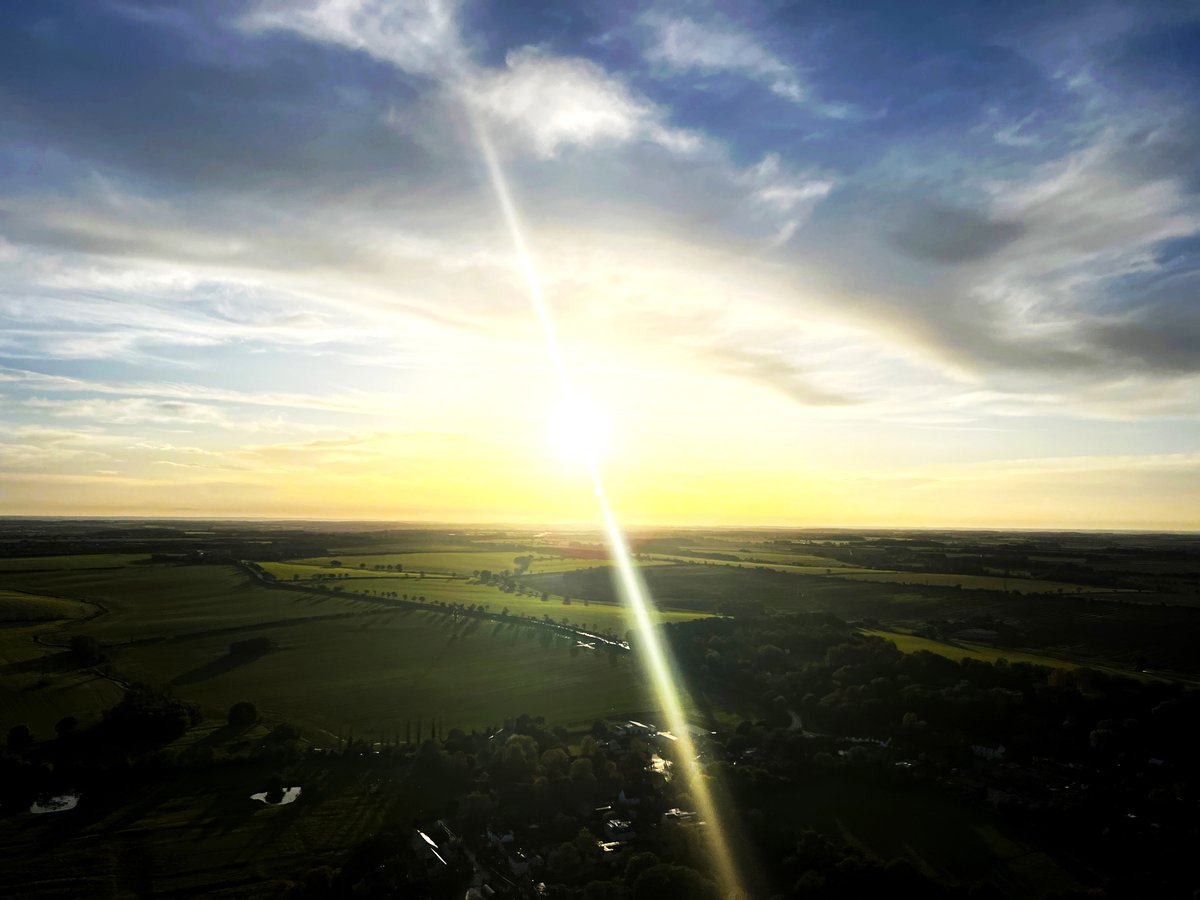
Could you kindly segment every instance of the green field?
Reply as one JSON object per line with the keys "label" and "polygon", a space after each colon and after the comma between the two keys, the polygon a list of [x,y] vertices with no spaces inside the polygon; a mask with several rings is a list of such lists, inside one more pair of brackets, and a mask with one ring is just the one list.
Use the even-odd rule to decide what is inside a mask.
{"label": "green field", "polygon": [[568,556],[531,551],[445,551],[331,556],[300,559],[294,563],[325,568],[334,560],[341,562],[340,571],[355,570],[361,565],[369,569],[376,565],[402,565],[405,572],[420,572],[444,574],[471,575],[475,572],[485,570],[497,573],[516,570],[515,557],[532,556],[533,560],[528,570],[529,574],[565,571],[609,565],[608,559],[573,558]]}
{"label": "green field", "polygon": [[[340,863],[346,850],[391,822],[407,824],[422,807],[422,792],[400,772],[340,769],[305,761],[289,772],[291,779],[304,787],[303,802],[273,809],[248,800],[250,794],[261,790],[272,769],[264,763],[222,768],[217,780],[210,770],[164,774],[159,784],[98,808],[94,798],[69,819],[61,815],[0,817],[0,895],[64,898],[177,897],[249,897],[276,896],[264,879],[294,877],[323,862]],[[200,726],[200,741],[219,749],[224,742],[211,728]]]}
{"label": "green field", "polygon": [[[151,565],[99,570],[73,569],[60,572],[16,573],[4,577],[5,586],[90,601],[104,607],[105,613],[77,628],[103,642],[119,643],[215,629],[226,629],[313,615],[359,611],[369,607],[364,601],[338,597],[315,598],[297,593],[274,590],[253,583],[246,574],[234,566],[178,565]],[[66,643],[66,635],[49,640]]]}
{"label": "green field", "polygon": [[69,569],[121,568],[125,566],[148,561],[150,556],[144,554],[86,554],[32,557],[21,557],[0,559],[0,573],[38,571],[56,572]]}
{"label": "green field", "polygon": [[68,660],[63,652],[39,645],[33,638],[47,629],[45,624],[0,627],[0,724],[6,729],[15,724],[27,724],[36,734],[44,737],[52,735],[54,723],[65,716],[72,715],[85,722],[95,721],[104,709],[116,703],[124,690],[113,682]]}
{"label": "green field", "polygon": [[[394,593],[414,599],[422,595],[428,603],[444,602],[486,606],[488,612],[498,613],[505,609],[513,616],[533,616],[540,619],[548,614],[553,621],[583,628],[611,629],[620,634],[632,626],[623,607],[616,603],[587,603],[575,597],[570,604],[563,603],[560,594],[542,602],[539,594],[531,596],[515,592],[507,593],[492,585],[484,585],[457,579],[407,579],[402,576],[387,576],[376,573],[333,585],[342,587],[342,595],[349,596],[371,591],[374,595]],[[657,622],[675,622],[696,618],[707,614],[691,611],[665,609],[654,612]]]}
{"label": "green field", "polygon": [[16,622],[82,618],[95,612],[95,608],[74,600],[0,588],[0,624]]}
{"label": "green field", "polygon": [[[78,564],[58,571],[30,570],[4,573],[0,606],[40,607],[45,618],[60,612],[60,618],[34,626],[0,628],[0,710],[7,725],[26,723],[44,735],[65,714],[89,721],[120,697],[121,686],[76,663],[64,649],[72,634],[89,634],[109,649],[115,678],[170,687],[180,696],[200,702],[209,716],[221,717],[235,700],[250,699],[268,717],[293,720],[326,740],[340,728],[394,730],[409,718],[438,716],[450,727],[483,727],[524,711],[550,716],[561,722],[589,722],[599,715],[648,709],[637,667],[630,656],[572,647],[575,642],[526,623],[455,617],[435,607],[435,603],[483,605],[495,614],[507,608],[512,616],[530,616],[623,635],[630,627],[620,606],[546,601],[446,576],[418,578],[364,571],[322,584],[323,592],[260,584],[239,566],[223,565],[133,564],[119,568]],[[252,660],[235,659],[227,653],[231,642],[255,636],[269,636],[281,649]],[[382,594],[425,596],[427,608],[399,607]],[[696,617],[697,613],[663,612],[664,622]],[[267,564],[265,569],[283,572],[289,564]]]}
{"label": "green field", "polygon": [[227,654],[230,635],[213,635],[140,645],[121,651],[120,670],[134,678],[172,686],[176,694],[219,714],[238,699],[250,699],[267,718],[292,720],[305,727],[313,739],[326,740],[352,726],[359,735],[392,736],[409,719],[438,717],[448,727],[481,728],[522,712],[536,712],[564,723],[589,722],[598,716],[648,709],[639,671],[630,656],[569,648],[573,642],[558,637],[544,645],[545,629],[478,619],[457,619],[433,611],[398,609],[349,618],[306,622],[270,630],[269,636],[281,649],[237,664]]}
{"label": "green field", "polygon": [[[699,548],[684,548],[687,553],[702,554],[708,552],[722,552],[736,555],[740,560],[748,562],[761,560],[767,563],[780,563],[796,566],[819,568],[838,568],[850,565],[842,561],[817,555],[774,550],[755,550],[747,551],[726,549],[721,551],[716,551]],[[696,556],[683,556],[682,559],[694,560]]]}
{"label": "green field", "polygon": [[833,577],[866,582],[932,586],[1027,594],[1040,593],[1104,594],[1122,592],[1118,588],[1030,578],[929,572],[917,572],[857,567],[835,560],[811,556],[793,556],[783,553],[753,553],[752,559],[769,560],[765,562],[751,562],[745,554],[737,561],[675,555],[654,555],[654,559],[692,565],[704,565],[751,569],[763,569],[794,574]]}
{"label": "green field", "polygon": [[925,585],[978,590],[1012,592],[1024,594],[1041,593],[1087,593],[1091,594],[1108,593],[1119,593],[1119,588],[1083,585],[1067,582],[985,575],[971,575],[940,573],[908,572],[887,572],[864,570],[854,570],[843,573],[835,570],[834,575],[852,580],[917,585]]}
{"label": "green field", "polygon": [[911,634],[873,629],[862,629],[863,633],[885,638],[893,643],[904,653],[926,651],[955,660],[972,659],[993,663],[1002,659],[1012,663],[1024,663],[1055,668],[1070,669],[1087,668],[1105,672],[1117,676],[1145,681],[1170,681],[1198,684],[1200,680],[1173,672],[1168,676],[1134,671],[1124,667],[1109,665],[1093,660],[1077,660],[1046,654],[971,642],[955,641],[940,641]]}
{"label": "green field", "polygon": [[884,638],[892,642],[904,653],[927,651],[956,660],[965,659],[975,659],[992,663],[1004,658],[1011,663],[1021,662],[1044,666],[1064,668],[1078,668],[1083,664],[1040,654],[970,642],[946,642],[905,633],[873,629],[863,629],[863,633]]}
{"label": "green field", "polygon": [[[420,572],[416,570],[412,572],[386,573],[369,568],[360,568],[348,565],[337,567],[310,562],[280,562],[266,561],[257,563],[260,567],[274,575],[281,582],[296,580],[303,581],[324,581],[348,579],[389,577],[414,582],[420,577]],[[436,572],[425,572],[425,579],[443,581],[467,576]]]}

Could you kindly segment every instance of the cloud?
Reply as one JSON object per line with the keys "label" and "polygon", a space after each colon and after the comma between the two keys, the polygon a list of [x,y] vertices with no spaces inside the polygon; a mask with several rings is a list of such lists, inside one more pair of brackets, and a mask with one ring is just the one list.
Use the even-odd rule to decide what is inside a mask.
{"label": "cloud", "polygon": [[786,171],[777,153],[764,156],[762,160],[734,177],[735,182],[750,189],[750,201],[757,209],[757,214],[775,219],[778,223],[777,230],[769,242],[770,246],[777,247],[786,243],[809,216],[818,203],[834,189],[836,182],[832,177],[807,173]]}
{"label": "cloud", "polygon": [[529,46],[509,53],[502,69],[492,69],[475,64],[462,44],[457,4],[440,0],[317,0],[297,9],[293,4],[264,4],[240,19],[242,26],[252,31],[276,29],[292,31],[314,40],[359,50],[411,74],[430,77],[459,92],[491,121],[514,131],[543,158],[555,157],[564,147],[621,144],[634,140],[644,140],[680,153],[694,152],[701,144],[700,136],[664,125],[664,112],[591,60],[552,55]]}
{"label": "cloud", "polygon": [[1019,237],[1024,228],[1020,222],[996,220],[975,211],[933,202],[917,203],[903,215],[890,236],[891,243],[897,249],[916,258],[942,264],[956,264],[985,258],[994,254]]}
{"label": "cloud", "polygon": [[60,418],[90,419],[118,425],[141,424],[229,425],[228,419],[220,409],[210,405],[174,400],[139,398],[125,398],[114,400],[100,398],[78,399],[51,399],[34,397],[23,401],[23,406]]}
{"label": "cloud", "polygon": [[31,425],[14,425],[4,422],[4,437],[0,442],[0,469],[32,469],[112,460],[110,451],[122,442],[119,438],[94,430],[73,430],[37,424]]}
{"label": "cloud", "polygon": [[754,40],[749,33],[731,28],[700,24],[690,18],[671,18],[657,14],[649,14],[642,19],[655,33],[655,43],[646,51],[647,58],[677,71],[732,72],[762,83],[773,93],[792,102],[804,102],[810,98],[810,92],[796,71]]}
{"label": "cloud", "polygon": [[483,112],[488,119],[520,134],[541,158],[555,157],[564,147],[586,147],[623,144],[638,140],[657,144],[673,152],[687,154],[698,150],[704,141],[696,134],[666,126],[664,111],[632,91],[622,80],[609,74],[588,59],[555,57],[529,47],[508,53],[504,70],[479,72],[466,89],[469,102]]}
{"label": "cloud", "polygon": [[304,0],[300,2],[272,0],[261,4],[240,18],[241,27],[251,31],[278,29],[294,31],[314,40],[337,44],[366,53],[413,74],[441,77],[463,65],[456,14],[458,3],[447,0]]}
{"label": "cloud", "polygon": [[125,397],[149,398],[169,401],[217,403],[341,413],[368,413],[373,416],[389,415],[390,395],[341,390],[327,395],[317,395],[281,392],[245,391],[198,384],[166,382],[153,383],[139,382],[104,381],[49,374],[0,366],[0,385],[7,384],[31,390],[76,393],[116,394]]}
{"label": "cloud", "polygon": [[778,349],[765,349],[758,345],[726,345],[712,347],[706,352],[710,359],[730,373],[742,378],[768,385],[802,406],[828,406],[833,407],[854,405],[860,401],[842,393],[820,386],[814,373],[794,359],[794,355]]}

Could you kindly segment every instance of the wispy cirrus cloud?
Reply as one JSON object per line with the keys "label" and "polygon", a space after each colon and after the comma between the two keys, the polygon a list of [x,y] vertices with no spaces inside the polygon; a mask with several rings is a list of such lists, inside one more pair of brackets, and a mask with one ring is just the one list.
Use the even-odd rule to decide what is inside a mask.
{"label": "wispy cirrus cloud", "polygon": [[787,64],[760,43],[748,32],[729,25],[701,24],[688,17],[673,17],[650,12],[641,20],[652,32],[654,39],[647,51],[647,58],[675,70],[735,73],[762,83],[773,93],[789,101],[802,102],[810,100],[810,91],[794,66]]}
{"label": "wispy cirrus cloud", "polygon": [[238,19],[240,26],[250,31],[289,30],[316,40],[339,44],[351,49],[365,52],[413,74],[441,77],[465,64],[457,19],[459,3],[454,0],[302,0],[298,3],[268,0],[258,4]]}

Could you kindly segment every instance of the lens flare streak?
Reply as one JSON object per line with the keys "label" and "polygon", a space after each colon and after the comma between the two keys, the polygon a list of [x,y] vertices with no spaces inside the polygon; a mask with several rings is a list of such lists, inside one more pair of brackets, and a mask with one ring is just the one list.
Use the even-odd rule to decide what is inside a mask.
{"label": "lens flare streak", "polygon": [[[688,782],[697,810],[705,824],[705,834],[721,894],[726,897],[740,897],[744,894],[729,841],[721,822],[712,793],[697,758],[668,649],[652,615],[652,603],[634,565],[620,525],[605,492],[597,456],[590,448],[581,446],[580,450],[603,521],[606,539],[619,576],[620,593],[636,624],[638,655],[654,691],[670,731],[677,737],[677,766]],[[559,382],[564,404],[573,404],[578,400],[551,315],[504,172],[486,126],[473,114],[471,121],[491,183],[513,244],[517,267],[539,321],[549,356]]]}

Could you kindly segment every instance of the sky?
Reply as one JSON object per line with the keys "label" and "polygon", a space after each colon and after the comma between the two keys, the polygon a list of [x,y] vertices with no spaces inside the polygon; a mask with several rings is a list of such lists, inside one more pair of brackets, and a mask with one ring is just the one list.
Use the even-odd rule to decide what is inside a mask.
{"label": "sky", "polygon": [[[626,524],[1198,529],[1200,518],[1200,3],[755,2],[751,3],[500,2],[17,0],[0,5],[0,515],[243,516],[532,523],[593,522],[597,509],[575,445],[597,447],[612,503]],[[478,130],[489,135],[508,181],[577,396],[565,405],[481,152]]]}

